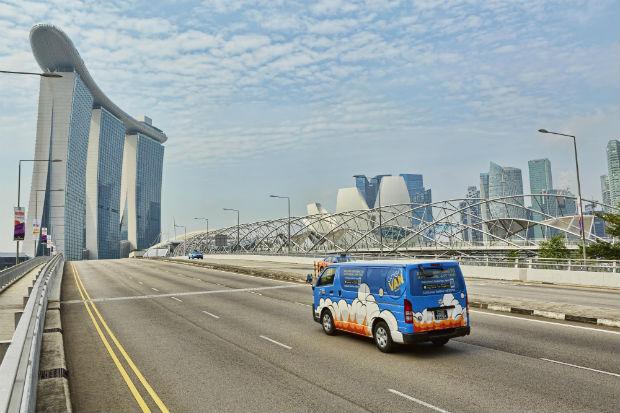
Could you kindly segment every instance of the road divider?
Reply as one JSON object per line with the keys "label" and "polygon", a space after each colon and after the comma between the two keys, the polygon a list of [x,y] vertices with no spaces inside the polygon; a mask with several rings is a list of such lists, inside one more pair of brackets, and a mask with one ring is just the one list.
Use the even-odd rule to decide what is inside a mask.
{"label": "road divider", "polygon": [[528,322],[541,323],[562,327],[586,330],[603,333],[610,334],[620,335],[620,331],[614,331],[598,328],[588,327],[575,325],[543,320],[513,316],[505,314],[499,314],[490,312],[475,310],[470,310],[470,312],[475,313],[484,314],[489,316],[509,318],[515,320]]}
{"label": "road divider", "polygon": [[580,315],[549,311],[540,310],[532,308],[513,307],[489,303],[478,300],[473,300],[469,302],[469,307],[474,308],[487,309],[491,311],[505,312],[524,315],[529,315],[546,318],[584,323],[612,327],[620,327],[620,320],[614,320],[602,318],[588,317]]}

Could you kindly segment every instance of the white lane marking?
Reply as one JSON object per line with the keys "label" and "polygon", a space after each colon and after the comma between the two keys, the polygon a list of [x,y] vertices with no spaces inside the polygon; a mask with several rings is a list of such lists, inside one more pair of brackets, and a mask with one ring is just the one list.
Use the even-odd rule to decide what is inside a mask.
{"label": "white lane marking", "polygon": [[[258,290],[289,289],[287,288],[301,288],[307,286],[300,284],[296,284],[292,285],[288,284],[289,285],[281,285],[265,287],[253,287],[236,289],[208,290],[188,292],[157,294],[152,294],[133,296],[95,298],[87,301],[92,302],[102,302],[121,301],[130,300],[147,299],[162,298],[176,296],[182,296],[203,295],[208,294],[231,293],[244,292]],[[83,303],[83,300],[69,300],[61,302],[64,304],[74,304]]]}
{"label": "white lane marking", "polygon": [[604,333],[620,335],[620,332],[606,330],[588,327],[578,326],[570,324],[566,324],[549,321],[539,320],[501,314],[492,313],[483,311],[473,310],[470,309],[469,312],[487,315],[491,316],[508,318],[530,322],[549,324],[562,327],[567,327]]}
{"label": "white lane marking", "polygon": [[393,389],[388,388],[387,390],[392,393],[400,396],[414,402],[438,412],[445,413],[451,413],[446,410],[440,408],[418,399]]}
{"label": "white lane marking", "polygon": [[179,302],[183,302],[183,301],[174,296],[171,296],[170,298]]}
{"label": "white lane marking", "polygon": [[153,287],[151,287],[151,289],[157,292],[159,292],[159,290]]}
{"label": "white lane marking", "polygon": [[312,305],[299,302],[294,302],[299,305],[308,307],[312,307]]}
{"label": "white lane marking", "polygon": [[260,335],[259,337],[263,339],[290,350],[293,348],[289,346],[272,339],[266,336]]}
{"label": "white lane marking", "polygon": [[138,283],[141,285],[143,285],[143,282],[139,281]]}
{"label": "white lane marking", "polygon": [[220,317],[209,312],[203,310],[202,312],[205,314],[206,314],[216,319],[219,319]]}
{"label": "white lane marking", "polygon": [[257,295],[261,296],[264,294],[258,293],[256,293]]}
{"label": "white lane marking", "polygon": [[554,360],[545,358],[539,358],[542,360],[550,362],[568,366],[572,367],[586,370],[596,372],[613,376],[618,377],[620,377],[620,374],[604,371],[587,367],[572,364]]}

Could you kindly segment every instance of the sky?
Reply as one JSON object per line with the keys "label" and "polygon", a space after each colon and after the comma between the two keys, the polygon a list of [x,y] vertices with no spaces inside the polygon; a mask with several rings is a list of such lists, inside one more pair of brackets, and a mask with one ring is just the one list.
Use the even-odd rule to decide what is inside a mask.
{"label": "sky", "polygon": [[[317,201],[333,212],[338,188],[354,185],[353,174],[422,173],[435,201],[465,196],[467,186],[479,184],[479,172],[488,171],[490,161],[522,169],[526,193],[528,189],[527,160],[550,158],[555,187],[576,190],[573,151],[570,139],[537,133],[539,127],[577,135],[584,198],[601,199],[599,176],[607,172],[605,146],[609,139],[620,139],[620,1],[603,0],[355,1],[206,0],[202,1],[0,0],[0,70],[39,71],[28,42],[29,29],[36,23],[54,23],[70,36],[97,84],[117,105],[136,117],[146,113],[169,136],[165,151],[162,202],[162,232],[171,236],[173,220],[193,231],[205,224],[192,218],[209,217],[211,229],[236,224],[236,215],[221,208],[240,208],[242,222],[286,216],[286,201],[267,197],[272,193],[291,196],[293,215],[305,214],[307,203]],[[17,160],[31,158],[34,152],[39,84],[37,77],[0,75],[0,218],[0,251],[12,251],[12,209],[17,202]],[[21,187],[29,189],[31,168],[24,167]],[[22,192],[22,204],[27,204],[28,190]]]}

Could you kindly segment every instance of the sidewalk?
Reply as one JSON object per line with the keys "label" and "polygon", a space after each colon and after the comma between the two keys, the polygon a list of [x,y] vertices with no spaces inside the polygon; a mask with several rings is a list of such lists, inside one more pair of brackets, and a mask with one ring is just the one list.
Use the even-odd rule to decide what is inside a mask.
{"label": "sidewalk", "polygon": [[[587,305],[519,297],[499,296],[486,293],[476,293],[476,286],[478,279],[467,279],[471,285],[469,299],[471,308],[478,308],[529,315],[547,318],[595,324],[620,328],[620,311],[616,308],[606,308]],[[263,277],[280,279],[290,281],[305,282],[307,273],[313,273],[312,265],[305,263],[299,263],[268,261],[258,261],[247,259],[215,259],[207,256],[204,260],[164,259],[168,261],[209,267],[218,270],[244,273]],[[509,288],[520,283],[512,281],[504,288]],[[536,284],[524,283],[529,288],[536,288]],[[541,285],[537,288],[548,289],[553,287]],[[558,286],[558,294],[562,293],[563,286]],[[501,282],[495,288],[502,288]],[[620,291],[617,297],[620,303]],[[483,280],[488,283],[493,280]]]}
{"label": "sidewalk", "polygon": [[41,268],[41,266],[37,266],[32,270],[0,294],[0,341],[11,341],[15,328],[15,313],[23,311],[24,306],[23,297],[28,295],[28,287],[32,287],[33,280]]}

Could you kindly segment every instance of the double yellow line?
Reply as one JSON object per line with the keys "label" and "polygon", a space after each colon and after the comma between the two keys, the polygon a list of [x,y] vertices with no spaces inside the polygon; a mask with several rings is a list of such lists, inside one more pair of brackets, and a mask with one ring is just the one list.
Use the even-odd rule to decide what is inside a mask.
{"label": "double yellow line", "polygon": [[73,263],[71,263],[72,272],[80,295],[93,324],[100,338],[118,370],[128,387],[133,396],[143,412],[151,412],[151,410],[138,390],[134,382],[121,362],[114,349],[106,337],[101,327],[105,330],[115,346],[149,395],[161,411],[165,413],[169,413],[168,409],[153,389],[132,360],[109,327],[89,295]]}

